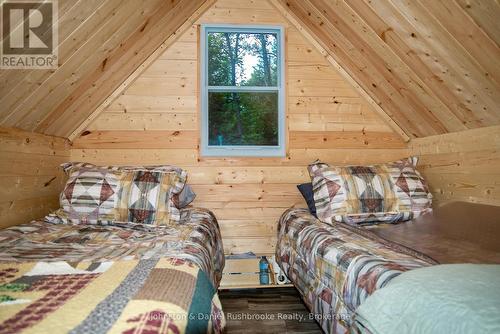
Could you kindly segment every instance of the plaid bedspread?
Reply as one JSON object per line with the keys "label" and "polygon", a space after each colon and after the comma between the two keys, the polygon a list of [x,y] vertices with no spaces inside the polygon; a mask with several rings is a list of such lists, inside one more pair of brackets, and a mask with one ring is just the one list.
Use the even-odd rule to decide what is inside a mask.
{"label": "plaid bedspread", "polygon": [[223,331],[225,320],[217,293],[217,289],[224,264],[224,259],[221,238],[216,219],[207,209],[188,209],[181,212],[181,224],[173,228],[155,228],[124,224],[120,226],[78,225],[58,225],[36,221],[0,231],[0,333],[105,333],[217,333]]}
{"label": "plaid bedspread", "polygon": [[349,329],[354,311],[364,300],[376,290],[385,286],[389,281],[403,272],[435,263],[432,259],[410,249],[386,241],[361,228],[340,223],[333,226],[322,223],[311,215],[306,209],[289,209],[282,216],[279,223],[278,242],[276,253],[279,264],[300,292],[305,302],[326,333],[346,333]]}

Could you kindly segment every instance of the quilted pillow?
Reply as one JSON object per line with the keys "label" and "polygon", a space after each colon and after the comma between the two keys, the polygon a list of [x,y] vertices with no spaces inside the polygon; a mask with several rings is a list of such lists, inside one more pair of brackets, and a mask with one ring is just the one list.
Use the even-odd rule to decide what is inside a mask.
{"label": "quilted pillow", "polygon": [[165,165],[139,166],[106,166],[100,167],[89,163],[77,162],[70,162],[62,165],[62,168],[67,172],[73,168],[101,168],[113,170],[126,171],[135,171],[146,170],[154,172],[175,172],[179,175],[184,175],[184,183],[177,186],[182,186],[181,192],[173,192],[172,200],[173,200],[175,206],[179,209],[181,209],[187,206],[195,199],[196,195],[192,188],[189,185],[185,184],[186,179],[185,172],[180,168],[175,166]]}
{"label": "quilted pillow", "polygon": [[168,225],[172,223],[177,223],[180,219],[180,213],[174,202],[174,196],[178,195],[182,190],[186,181],[186,172],[179,168],[171,166],[153,166],[149,167],[129,166],[124,167],[112,166],[105,166],[101,167],[85,163],[66,163],[61,166],[69,176],[65,187],[60,196],[61,208],[46,218],[48,222],[64,223],[109,224],[120,222],[124,222],[155,225]]}
{"label": "quilted pillow", "polygon": [[314,198],[318,218],[322,221],[329,224],[340,222],[356,224],[392,223],[411,219],[431,210],[432,198],[425,181],[416,168],[418,158],[413,157],[406,159],[385,164],[366,166],[353,166],[335,167],[318,161],[312,164],[308,168],[313,186]]}
{"label": "quilted pillow", "polygon": [[61,219],[65,222],[88,223],[99,223],[108,224],[116,220],[116,211],[115,206],[117,202],[117,194],[120,187],[120,180],[122,176],[119,172],[102,168],[77,168],[70,173],[64,189],[60,195],[60,209],[55,213],[56,217]]}
{"label": "quilted pillow", "polygon": [[159,225],[168,225],[179,222],[180,218],[180,212],[174,203],[173,196],[181,191],[184,185],[178,174],[173,171],[166,172],[164,171],[136,170],[134,171],[125,171],[120,183],[121,186],[118,192],[117,214],[117,220],[135,223]]}

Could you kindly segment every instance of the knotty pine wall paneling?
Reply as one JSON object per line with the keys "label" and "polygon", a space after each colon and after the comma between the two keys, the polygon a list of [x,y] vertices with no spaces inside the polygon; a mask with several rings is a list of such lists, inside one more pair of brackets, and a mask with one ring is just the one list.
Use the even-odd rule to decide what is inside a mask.
{"label": "knotty pine wall paneling", "polygon": [[411,138],[417,138],[500,124],[498,106],[500,102],[499,68],[494,60],[500,56],[498,41],[500,6],[498,1],[478,0],[437,1],[431,0],[391,1],[349,0],[338,1],[316,0],[269,0],[278,8],[290,16],[297,26],[306,31],[332,61],[344,70],[380,108]]}
{"label": "knotty pine wall paneling", "polygon": [[138,77],[135,82],[89,125],[82,135],[74,140],[71,155],[72,160],[86,161],[98,164],[175,164],[189,171],[189,181],[197,194],[194,205],[211,209],[219,219],[226,253],[252,251],[259,253],[273,253],[276,241],[276,228],[279,217],[289,206],[304,207],[305,203],[295,185],[310,180],[305,166],[318,158],[332,163],[345,164],[383,162],[407,156],[409,152],[403,140],[387,126],[356,91],[336,71],[315,48],[304,39],[299,31],[288,23],[267,0],[240,1],[219,0],[196,23],[268,24],[282,25],[286,28],[287,118],[289,143],[286,158],[206,158],[200,156],[198,146],[199,141],[198,78],[198,65],[197,24],[193,26],[185,33]]}
{"label": "knotty pine wall paneling", "polygon": [[66,179],[58,165],[70,159],[69,141],[65,139],[27,132],[15,129],[0,127],[0,228],[29,222],[34,219],[40,218],[59,207],[59,194],[62,190]]}
{"label": "knotty pine wall paneling", "polygon": [[419,168],[428,182],[435,201],[436,205],[451,201],[462,201],[479,203],[500,206],[500,125],[483,128],[448,134],[417,139],[410,141],[410,147],[412,154],[419,156]]}

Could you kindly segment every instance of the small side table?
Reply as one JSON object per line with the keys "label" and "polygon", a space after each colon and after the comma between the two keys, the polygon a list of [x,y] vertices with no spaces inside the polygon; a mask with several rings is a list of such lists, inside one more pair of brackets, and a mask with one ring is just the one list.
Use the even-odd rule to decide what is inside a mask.
{"label": "small side table", "polygon": [[[219,289],[240,289],[284,287],[293,287],[293,284],[277,284],[277,281],[270,278],[268,285],[261,285],[259,278],[259,263],[261,256],[257,256],[250,258],[226,258],[225,265],[222,278]],[[261,255],[267,257],[269,261],[272,255],[266,254]],[[270,273],[271,275],[275,273]]]}

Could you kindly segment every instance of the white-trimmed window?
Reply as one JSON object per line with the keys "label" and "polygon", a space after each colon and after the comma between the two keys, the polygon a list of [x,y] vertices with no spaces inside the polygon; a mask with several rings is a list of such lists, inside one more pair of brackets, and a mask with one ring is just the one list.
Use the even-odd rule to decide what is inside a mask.
{"label": "white-trimmed window", "polygon": [[285,157],[284,77],[284,35],[282,27],[276,26],[205,25],[201,25],[201,67],[201,81],[200,86],[202,121],[201,128],[201,152],[203,156],[242,156]]}

